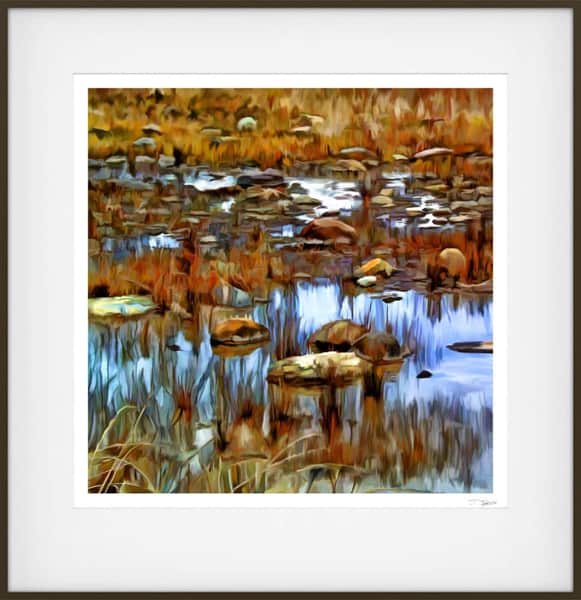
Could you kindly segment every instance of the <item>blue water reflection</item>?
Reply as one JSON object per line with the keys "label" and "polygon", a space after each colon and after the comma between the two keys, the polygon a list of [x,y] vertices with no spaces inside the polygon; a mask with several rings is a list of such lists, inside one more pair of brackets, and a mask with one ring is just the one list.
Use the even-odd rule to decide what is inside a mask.
{"label": "blue water reflection", "polygon": [[[421,414],[433,411],[434,402],[447,406],[450,411],[460,411],[458,420],[481,429],[486,443],[472,465],[471,478],[480,482],[480,489],[489,489],[492,479],[491,431],[492,397],[492,354],[460,354],[445,347],[459,341],[492,340],[492,298],[446,294],[431,297],[415,291],[397,292],[402,299],[388,304],[372,294],[346,295],[339,281],[299,281],[289,287],[272,289],[267,302],[245,309],[202,308],[191,322],[172,315],[151,315],[142,319],[118,323],[91,322],[89,329],[89,445],[95,444],[108,420],[127,402],[155,404],[157,416],[165,431],[170,428],[175,411],[175,389],[185,390],[194,408],[194,418],[204,426],[215,420],[219,395],[224,401],[224,419],[232,421],[237,417],[241,403],[267,406],[273,394],[265,380],[271,361],[291,355],[308,353],[307,338],[321,326],[336,319],[349,319],[375,330],[390,331],[412,351],[398,375],[382,387],[386,418],[395,407],[417,406]],[[269,328],[272,342],[244,356],[223,357],[215,354],[210,343],[210,325],[218,319],[234,316],[250,317]],[[342,393],[343,436],[363,436],[366,416],[362,406],[362,389],[356,386]],[[295,410],[306,410],[315,417],[320,411],[317,395],[297,394]],[[419,483],[413,485],[438,490],[444,483]],[[307,432],[319,429],[317,418],[305,425]],[[432,378],[418,379],[417,374],[425,368],[432,373]]]}

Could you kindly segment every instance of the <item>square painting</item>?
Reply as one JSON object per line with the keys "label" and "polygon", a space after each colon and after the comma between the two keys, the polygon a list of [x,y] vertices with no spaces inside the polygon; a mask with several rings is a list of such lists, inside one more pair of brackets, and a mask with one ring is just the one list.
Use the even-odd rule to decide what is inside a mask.
{"label": "square painting", "polygon": [[491,493],[493,489],[493,96],[492,88],[202,88],[90,88],[88,98],[88,493],[229,494]]}

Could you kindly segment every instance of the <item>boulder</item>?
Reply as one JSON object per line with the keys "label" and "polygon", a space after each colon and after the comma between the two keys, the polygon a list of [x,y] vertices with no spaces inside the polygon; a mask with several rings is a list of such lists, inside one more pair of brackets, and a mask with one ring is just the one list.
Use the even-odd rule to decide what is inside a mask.
{"label": "boulder", "polygon": [[353,348],[356,355],[366,361],[376,364],[380,364],[389,362],[403,358],[401,347],[397,339],[393,335],[381,332],[372,332],[364,335],[353,344]]}
{"label": "boulder", "polygon": [[462,275],[466,268],[466,260],[463,254],[459,249],[453,248],[447,248],[442,250],[438,256],[438,266],[442,269],[446,271],[449,276],[454,277]]}
{"label": "boulder", "polygon": [[305,226],[301,232],[301,237],[308,238],[313,238],[321,240],[336,240],[339,238],[345,238],[352,242],[356,242],[358,238],[357,231],[351,226],[337,218],[329,217],[322,217],[324,218],[315,219]]}
{"label": "boulder", "polygon": [[215,345],[226,345],[230,346],[254,344],[264,343],[270,340],[270,333],[266,327],[250,319],[232,318],[223,321],[217,324],[211,331],[211,343]]}
{"label": "boulder", "polygon": [[323,353],[291,357],[281,360],[272,364],[267,375],[267,382],[277,385],[287,385],[299,387],[317,387],[332,382],[338,385],[348,385],[359,379],[369,370],[369,366],[352,352],[327,352]]}
{"label": "boulder", "polygon": [[328,323],[313,333],[308,339],[308,345],[310,349],[316,352],[326,352],[330,351],[345,352],[350,351],[353,343],[360,337],[369,331],[362,325],[357,324],[349,320],[339,320]]}

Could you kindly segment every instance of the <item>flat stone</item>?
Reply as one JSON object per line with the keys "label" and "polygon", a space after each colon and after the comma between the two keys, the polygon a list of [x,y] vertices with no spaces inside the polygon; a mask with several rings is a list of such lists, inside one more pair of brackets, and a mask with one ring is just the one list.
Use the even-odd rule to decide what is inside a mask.
{"label": "flat stone", "polygon": [[96,317],[120,316],[127,317],[142,315],[156,309],[156,305],[150,296],[127,295],[129,296],[93,298],[88,299],[88,306],[89,314]]}
{"label": "flat stone", "polygon": [[368,275],[370,276],[366,276],[358,278],[356,282],[360,287],[365,287],[363,288],[371,287],[377,284],[377,277],[373,275]]}
{"label": "flat stone", "polygon": [[474,341],[472,342],[459,342],[446,346],[451,350],[458,352],[465,353],[493,353],[493,341]]}

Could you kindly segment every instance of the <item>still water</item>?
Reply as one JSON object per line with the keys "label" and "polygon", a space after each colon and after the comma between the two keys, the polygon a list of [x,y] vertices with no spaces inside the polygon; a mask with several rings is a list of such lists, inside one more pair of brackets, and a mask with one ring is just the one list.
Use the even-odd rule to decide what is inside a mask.
{"label": "still water", "polygon": [[[217,449],[208,433],[217,420],[233,428],[243,414],[259,406],[260,422],[255,425],[260,437],[270,441],[285,421],[292,420],[291,439],[318,431],[330,449],[326,461],[363,469],[363,489],[400,490],[443,492],[490,491],[492,483],[492,354],[455,353],[446,346],[459,341],[492,340],[492,295],[425,294],[414,290],[397,292],[401,299],[387,304],[374,294],[347,295],[339,280],[315,279],[272,289],[266,301],[247,308],[202,307],[192,320],[154,314],[137,319],[119,322],[91,321],[89,328],[89,447],[94,447],[108,422],[124,404],[131,402],[146,406],[158,428],[159,439],[171,439],[177,406],[175,389],[183,390],[192,408],[192,426],[183,446],[194,448],[206,443],[204,455],[190,469],[200,469],[204,460],[210,461]],[[412,351],[399,372],[384,381],[380,398],[366,399],[361,385],[333,391],[290,390],[290,399],[265,380],[272,361],[288,356],[308,353],[307,338],[322,325],[338,319],[350,319],[375,331],[389,331]],[[210,343],[210,327],[217,319],[236,316],[249,317],[269,328],[272,341],[244,356],[220,356],[214,352]],[[309,491],[329,491],[319,482]],[[416,378],[423,369],[432,373],[430,378]],[[290,467],[304,469],[300,458]],[[330,418],[328,405],[337,406]]]}

